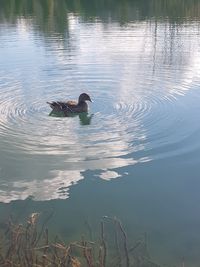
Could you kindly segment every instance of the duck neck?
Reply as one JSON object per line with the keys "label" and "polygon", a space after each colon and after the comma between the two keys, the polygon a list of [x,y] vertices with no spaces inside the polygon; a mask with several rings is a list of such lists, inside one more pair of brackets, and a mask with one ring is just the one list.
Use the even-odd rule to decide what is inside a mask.
{"label": "duck neck", "polygon": [[80,105],[87,103],[83,100],[79,99],[78,104],[79,105]]}

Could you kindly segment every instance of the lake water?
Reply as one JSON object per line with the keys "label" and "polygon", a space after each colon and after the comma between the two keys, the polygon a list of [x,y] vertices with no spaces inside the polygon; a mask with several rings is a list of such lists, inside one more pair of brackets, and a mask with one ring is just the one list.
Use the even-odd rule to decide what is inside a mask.
{"label": "lake water", "polygon": [[[167,0],[133,1],[63,1],[50,1],[44,0],[20,1],[2,0],[0,4],[0,174],[0,221],[5,222],[11,213],[20,221],[32,212],[54,213],[48,225],[55,232],[73,240],[85,232],[85,221],[89,222],[93,229],[97,229],[102,216],[118,217],[123,223],[130,241],[146,232],[151,256],[159,263],[180,266],[184,258],[185,266],[200,266],[200,140],[200,15],[200,1]],[[53,117],[49,116],[50,108],[45,101],[72,99],[77,99],[81,92],[87,92],[93,100],[87,115],[70,118]]]}

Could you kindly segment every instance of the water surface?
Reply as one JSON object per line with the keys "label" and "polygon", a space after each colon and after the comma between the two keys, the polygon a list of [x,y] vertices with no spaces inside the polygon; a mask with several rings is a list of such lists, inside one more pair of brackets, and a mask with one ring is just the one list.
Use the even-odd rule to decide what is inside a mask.
{"label": "water surface", "polygon": [[[191,266],[196,266],[200,259],[199,255],[200,243],[199,226],[200,220],[199,197],[200,129],[199,123],[200,99],[199,91],[200,71],[200,7],[198,1],[114,1],[110,1],[106,4],[102,1],[60,1],[6,1],[0,3],[0,145],[0,197],[3,221],[10,212],[15,212],[21,218],[33,211],[55,210],[56,215],[51,224],[55,231],[74,237],[82,231],[82,222],[87,219],[95,226],[103,215],[116,216],[122,219],[131,238],[147,231],[150,241],[152,255],[161,263],[180,264],[182,257]],[[89,93],[94,102],[90,106],[88,115],[69,118],[49,117],[50,109],[45,101],[77,98],[82,91]],[[31,196],[33,200],[26,199]]]}

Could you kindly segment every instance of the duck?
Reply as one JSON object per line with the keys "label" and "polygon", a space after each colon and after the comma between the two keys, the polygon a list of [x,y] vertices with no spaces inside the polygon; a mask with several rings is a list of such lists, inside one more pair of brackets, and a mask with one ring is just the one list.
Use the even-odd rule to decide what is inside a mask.
{"label": "duck", "polygon": [[88,103],[87,105],[86,101],[92,102],[91,98],[90,97],[87,93],[83,93],[79,95],[78,102],[72,100],[64,102],[60,101],[47,102],[47,104],[49,104],[52,109],[51,113],[52,112],[61,112],[66,116],[67,116],[74,113],[79,113],[88,112]]}

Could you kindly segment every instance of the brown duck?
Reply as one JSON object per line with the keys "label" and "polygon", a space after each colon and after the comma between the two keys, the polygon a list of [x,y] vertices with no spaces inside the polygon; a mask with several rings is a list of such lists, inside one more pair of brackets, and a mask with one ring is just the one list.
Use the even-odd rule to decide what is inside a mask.
{"label": "brown duck", "polygon": [[79,97],[78,102],[74,101],[61,102],[59,101],[47,102],[50,106],[52,108],[52,112],[62,112],[66,115],[74,113],[78,113],[87,112],[88,110],[88,106],[86,102],[87,101],[93,102],[92,101],[89,95],[85,93],[82,93]]}

